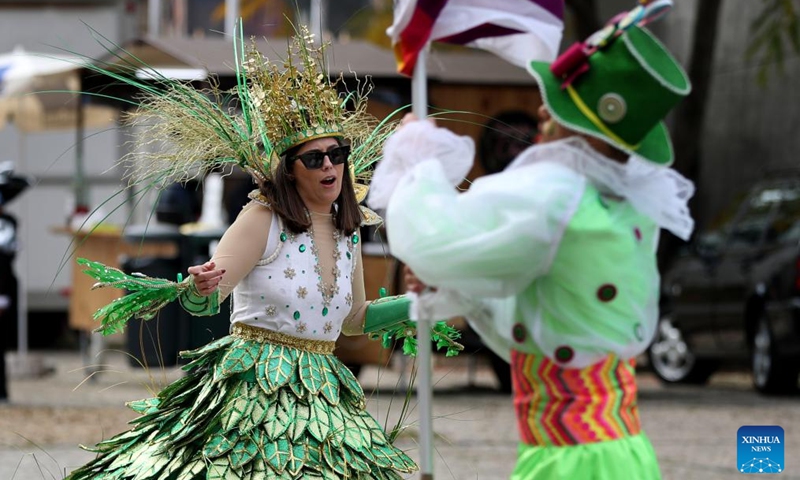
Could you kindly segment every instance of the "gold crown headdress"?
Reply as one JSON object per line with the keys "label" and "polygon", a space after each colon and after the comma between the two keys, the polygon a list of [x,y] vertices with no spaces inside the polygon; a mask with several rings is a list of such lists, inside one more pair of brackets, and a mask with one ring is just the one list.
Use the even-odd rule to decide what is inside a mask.
{"label": "gold crown headdress", "polygon": [[324,47],[314,48],[312,36],[301,26],[300,35],[293,38],[281,68],[260,54],[254,45],[248,50],[244,65],[245,74],[250,82],[249,88],[253,111],[263,121],[264,133],[270,140],[275,153],[281,155],[293,147],[310,140],[327,137],[344,135],[342,123],[347,113],[343,100],[337,93],[335,84],[331,83],[325,71],[323,60]]}
{"label": "gold crown headdress", "polygon": [[324,59],[325,45],[315,48],[313,37],[305,26],[301,26],[297,34],[290,42],[281,66],[265,57],[252,44],[245,55],[242,71],[249,82],[245,100],[250,102],[248,109],[258,125],[265,156],[258,163],[247,165],[260,178],[270,178],[279,163],[279,157],[294,147],[313,139],[329,137],[341,137],[350,140],[352,150],[350,161],[351,177],[362,182],[355,184],[358,202],[362,201],[366,195],[370,167],[382,154],[383,141],[394,128],[394,123],[379,122],[366,111],[368,86],[341,95],[337,89],[341,76],[332,82],[328,75]]}
{"label": "gold crown headdress", "polygon": [[[280,65],[263,56],[253,44],[245,50],[241,37],[234,42],[236,64],[237,86],[233,92],[222,92],[214,86],[205,92],[174,81],[162,80],[163,89],[146,88],[139,110],[127,115],[129,122],[140,127],[138,147],[132,155],[136,157],[132,182],[139,184],[159,180],[185,181],[197,177],[205,170],[234,163],[261,180],[273,178],[274,169],[280,164],[280,156],[293,147],[317,138],[342,137],[351,142],[350,168],[359,201],[365,197],[371,166],[381,158],[383,143],[397,122],[379,121],[366,112],[366,96],[371,86],[359,82],[358,90],[339,94],[336,88],[339,80],[332,82],[326,72],[323,57],[325,47],[314,47],[313,38],[305,27],[300,27],[298,33],[290,41],[286,56]],[[228,106],[231,94],[236,95],[241,113]]]}

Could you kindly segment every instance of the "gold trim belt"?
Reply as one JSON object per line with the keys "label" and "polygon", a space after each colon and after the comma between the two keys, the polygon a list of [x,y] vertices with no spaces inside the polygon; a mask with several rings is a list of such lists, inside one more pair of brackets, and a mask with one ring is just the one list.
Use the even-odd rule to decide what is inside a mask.
{"label": "gold trim belt", "polygon": [[314,340],[295,337],[278,332],[257,327],[241,323],[234,323],[232,326],[231,334],[240,338],[265,343],[275,344],[315,353],[324,354],[333,354],[335,347],[335,341]]}

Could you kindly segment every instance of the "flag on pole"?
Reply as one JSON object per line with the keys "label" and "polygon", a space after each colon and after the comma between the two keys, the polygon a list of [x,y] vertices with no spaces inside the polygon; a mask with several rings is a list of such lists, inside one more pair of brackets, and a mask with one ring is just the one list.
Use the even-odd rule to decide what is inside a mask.
{"label": "flag on pole", "polygon": [[412,76],[418,55],[429,40],[469,46],[490,51],[513,64],[523,67],[531,60],[552,61],[557,55],[563,29],[564,0],[396,0],[393,25],[386,31],[393,41],[399,73]]}

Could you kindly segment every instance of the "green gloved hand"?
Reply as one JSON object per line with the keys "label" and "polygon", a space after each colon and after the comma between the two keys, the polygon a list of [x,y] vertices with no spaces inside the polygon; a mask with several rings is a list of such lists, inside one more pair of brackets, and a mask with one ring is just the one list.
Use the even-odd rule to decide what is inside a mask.
{"label": "green gloved hand", "polygon": [[[405,355],[413,356],[417,355],[416,323],[409,320],[409,311],[410,301],[405,295],[387,296],[386,288],[381,288],[379,292],[380,298],[371,302],[366,311],[364,326],[364,333],[374,340],[380,339],[384,348],[391,348],[393,342],[403,340],[402,348]],[[436,343],[437,349],[446,348],[446,356],[456,356],[464,347],[455,340],[461,337],[460,332],[443,321],[438,321],[431,326],[431,339]]]}

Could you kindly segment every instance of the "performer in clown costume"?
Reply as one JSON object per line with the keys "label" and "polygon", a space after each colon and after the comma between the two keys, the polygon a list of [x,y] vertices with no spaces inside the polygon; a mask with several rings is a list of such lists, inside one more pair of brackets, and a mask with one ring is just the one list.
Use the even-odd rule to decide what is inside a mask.
{"label": "performer in clown costume", "polygon": [[408,265],[407,283],[411,291],[421,293],[411,304],[417,318],[444,318],[464,314],[494,350],[510,360],[520,442],[513,480],[651,480],[661,478],[655,453],[640,424],[634,358],[649,344],[657,325],[659,288],[656,253],[661,227],[687,240],[694,226],[686,205],[694,190],[693,184],[667,166],[674,160],[670,140],[662,119],[691,89],[684,71],[657,38],[640,26],[644,11],[640,6],[584,43],[575,44],[552,64],[532,61],[528,70],[538,83],[543,102],[540,109],[541,143],[528,148],[503,172],[477,179],[464,194],[454,188],[470,168],[474,147],[470,139],[458,136],[430,122],[409,120],[387,141],[384,159],[374,174],[370,197],[371,207],[385,209],[391,252]]}

